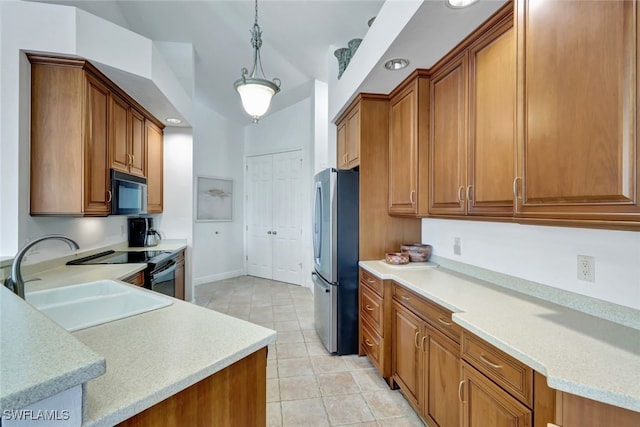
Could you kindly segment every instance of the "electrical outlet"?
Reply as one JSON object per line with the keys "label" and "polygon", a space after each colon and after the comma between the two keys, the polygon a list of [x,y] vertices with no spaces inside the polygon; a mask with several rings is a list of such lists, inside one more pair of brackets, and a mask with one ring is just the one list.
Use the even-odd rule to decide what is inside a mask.
{"label": "electrical outlet", "polygon": [[455,255],[461,256],[461,238],[459,237],[454,237],[454,242],[453,251]]}
{"label": "electrical outlet", "polygon": [[595,282],[595,258],[591,256],[577,255],[577,278],[582,281]]}

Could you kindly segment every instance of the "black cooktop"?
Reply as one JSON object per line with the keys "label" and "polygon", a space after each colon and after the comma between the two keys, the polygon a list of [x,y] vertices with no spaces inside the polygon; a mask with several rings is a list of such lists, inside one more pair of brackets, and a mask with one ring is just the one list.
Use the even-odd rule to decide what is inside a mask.
{"label": "black cooktop", "polygon": [[138,263],[158,264],[168,257],[173,253],[169,251],[152,250],[140,251],[118,251],[111,250],[67,262],[67,265],[80,265],[103,264],[115,264]]}

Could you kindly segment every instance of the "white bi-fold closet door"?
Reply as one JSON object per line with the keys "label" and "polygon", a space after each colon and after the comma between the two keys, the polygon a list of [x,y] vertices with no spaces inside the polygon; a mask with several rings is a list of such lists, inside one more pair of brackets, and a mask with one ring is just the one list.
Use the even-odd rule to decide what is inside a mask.
{"label": "white bi-fold closet door", "polygon": [[303,261],[302,228],[303,224],[302,211],[302,169],[303,159],[301,150],[289,152],[247,157],[247,271],[249,275],[300,285],[303,283],[302,271]]}

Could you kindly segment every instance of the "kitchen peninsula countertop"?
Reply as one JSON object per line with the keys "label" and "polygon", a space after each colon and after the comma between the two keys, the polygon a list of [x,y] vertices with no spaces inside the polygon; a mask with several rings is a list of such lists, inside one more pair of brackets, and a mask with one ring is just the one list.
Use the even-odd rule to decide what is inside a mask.
{"label": "kitchen peninsula countertop", "polygon": [[[83,427],[112,426],[134,415],[197,382],[223,369],[275,341],[275,331],[176,299],[170,306],[71,333],[61,328],[30,305],[3,287],[0,291],[2,311],[0,366],[1,370],[0,405],[2,409],[20,409],[32,403],[80,384],[86,383],[84,396],[85,412]],[[125,278],[145,268],[145,264],[59,266],[33,274],[41,280],[27,283],[27,291],[32,291],[97,280]],[[186,246],[184,241],[161,243],[152,250],[180,250]],[[118,250],[145,250],[150,248],[129,248],[125,246],[108,248]]]}
{"label": "kitchen peninsula countertop", "polygon": [[379,261],[367,261],[358,263],[362,268],[383,279],[391,279],[452,311],[454,322],[547,377],[548,384],[551,388],[635,411],[640,411],[640,383],[637,376],[640,371],[640,330],[625,326],[530,296],[443,268],[416,270],[405,270],[390,267]]}

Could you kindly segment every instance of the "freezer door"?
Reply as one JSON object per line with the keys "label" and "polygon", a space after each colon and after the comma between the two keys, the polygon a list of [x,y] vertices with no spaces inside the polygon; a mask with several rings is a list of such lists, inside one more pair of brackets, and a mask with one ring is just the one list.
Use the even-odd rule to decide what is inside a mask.
{"label": "freezer door", "polygon": [[322,277],[315,273],[312,273],[312,278],[314,285],[314,321],[316,331],[320,339],[329,353],[337,353],[337,286],[327,283]]}
{"label": "freezer door", "polygon": [[336,243],[337,231],[335,194],[336,174],[332,169],[326,169],[316,175],[313,218],[314,263],[316,272],[326,280],[331,283],[337,283],[337,264],[336,260],[337,254]]}

